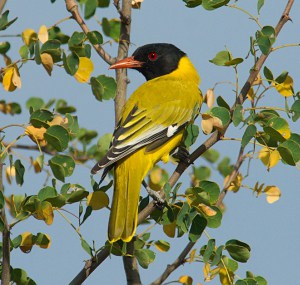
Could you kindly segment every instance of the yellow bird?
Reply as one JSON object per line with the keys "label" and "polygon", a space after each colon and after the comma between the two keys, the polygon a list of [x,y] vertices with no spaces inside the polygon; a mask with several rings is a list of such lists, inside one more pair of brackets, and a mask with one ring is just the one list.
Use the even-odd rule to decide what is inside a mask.
{"label": "yellow bird", "polygon": [[114,167],[114,190],[108,228],[108,238],[111,243],[120,239],[129,243],[136,231],[138,216],[138,207],[141,183],[151,168],[159,161],[168,162],[170,153],[182,142],[185,129],[199,111],[203,100],[199,88],[200,78],[194,66],[183,51],[171,44],[159,43],[145,45],[137,49],[132,56],[119,61],[111,66],[112,69],[125,68],[132,68],[142,73],[147,80],[131,96],[126,103],[121,114],[121,118],[114,131],[111,146],[104,158],[99,161],[92,169],[93,174],[104,168],[102,180],[110,168]]}

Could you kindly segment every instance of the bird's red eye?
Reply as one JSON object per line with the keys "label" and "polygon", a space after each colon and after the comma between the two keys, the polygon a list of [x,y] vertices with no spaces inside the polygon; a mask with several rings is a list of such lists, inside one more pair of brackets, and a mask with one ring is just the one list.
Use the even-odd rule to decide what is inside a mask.
{"label": "bird's red eye", "polygon": [[156,60],[158,56],[156,52],[150,52],[148,55],[149,60],[151,61],[155,61]]}

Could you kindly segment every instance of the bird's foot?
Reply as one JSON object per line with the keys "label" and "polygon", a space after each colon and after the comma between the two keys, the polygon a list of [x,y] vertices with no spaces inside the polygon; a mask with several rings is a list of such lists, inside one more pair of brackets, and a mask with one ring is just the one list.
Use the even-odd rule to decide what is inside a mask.
{"label": "bird's foot", "polygon": [[183,146],[179,146],[173,151],[172,155],[175,159],[181,161],[179,162],[183,162],[189,165],[190,163],[191,165],[191,161],[189,157],[190,155],[188,150]]}

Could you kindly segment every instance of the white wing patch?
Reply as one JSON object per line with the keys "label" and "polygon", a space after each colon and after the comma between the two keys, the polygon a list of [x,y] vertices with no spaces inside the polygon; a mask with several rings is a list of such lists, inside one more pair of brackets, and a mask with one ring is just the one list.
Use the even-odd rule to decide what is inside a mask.
{"label": "white wing patch", "polygon": [[178,129],[178,125],[172,125],[168,127],[167,133],[167,137],[172,137],[174,134]]}

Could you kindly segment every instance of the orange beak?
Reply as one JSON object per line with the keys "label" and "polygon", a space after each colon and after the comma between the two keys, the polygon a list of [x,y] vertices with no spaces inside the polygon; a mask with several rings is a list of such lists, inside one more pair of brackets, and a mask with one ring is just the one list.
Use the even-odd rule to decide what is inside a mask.
{"label": "orange beak", "polygon": [[126,58],[119,61],[118,61],[110,66],[109,69],[113,69],[130,68],[137,68],[142,67],[143,63],[144,62],[142,62],[135,60],[133,56]]}

